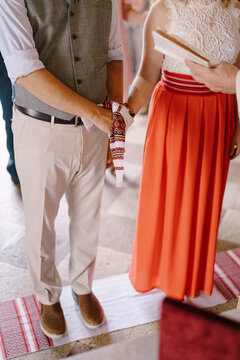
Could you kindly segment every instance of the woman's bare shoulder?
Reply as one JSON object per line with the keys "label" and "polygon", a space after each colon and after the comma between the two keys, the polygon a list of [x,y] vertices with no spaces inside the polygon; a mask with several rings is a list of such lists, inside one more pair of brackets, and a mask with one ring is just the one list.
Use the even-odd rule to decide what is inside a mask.
{"label": "woman's bare shoulder", "polygon": [[167,13],[168,9],[166,5],[166,1],[164,0],[159,0],[155,2],[151,7],[150,12],[155,13],[153,14],[160,13]]}
{"label": "woman's bare shoulder", "polygon": [[165,2],[165,0],[158,0],[152,5],[148,15],[148,21],[151,22],[153,27],[160,28],[161,30],[165,30],[165,28],[169,21],[168,14],[169,10],[166,5]]}

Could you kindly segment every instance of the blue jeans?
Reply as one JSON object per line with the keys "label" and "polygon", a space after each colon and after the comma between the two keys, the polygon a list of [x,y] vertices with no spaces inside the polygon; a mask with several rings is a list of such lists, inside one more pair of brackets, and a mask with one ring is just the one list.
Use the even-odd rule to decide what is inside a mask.
{"label": "blue jeans", "polygon": [[1,68],[0,77],[0,99],[2,107],[3,113],[3,118],[5,121],[6,134],[7,142],[7,147],[9,154],[9,159],[7,167],[7,170],[11,176],[14,183],[19,183],[17,172],[15,167],[15,163],[13,143],[13,135],[11,127],[12,119],[12,109],[13,105],[12,100],[12,85],[10,80],[7,75],[5,66],[2,58],[0,55],[0,70]]}

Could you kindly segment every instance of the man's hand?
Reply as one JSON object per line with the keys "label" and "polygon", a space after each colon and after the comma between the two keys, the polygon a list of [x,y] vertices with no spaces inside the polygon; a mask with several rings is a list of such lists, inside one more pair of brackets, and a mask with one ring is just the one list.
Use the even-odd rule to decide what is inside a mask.
{"label": "man's hand", "polygon": [[112,111],[109,109],[105,109],[101,107],[98,107],[98,114],[97,119],[95,119],[94,123],[99,129],[108,134],[109,134],[110,130],[111,123],[112,117]]}
{"label": "man's hand", "polygon": [[207,68],[193,62],[189,60],[185,60],[186,65],[190,68],[193,78],[198,82],[204,84],[211,90],[215,92],[221,92],[231,94],[236,94],[236,79],[237,73],[239,69],[235,66],[231,64],[225,62],[221,62],[220,64],[213,68]]}

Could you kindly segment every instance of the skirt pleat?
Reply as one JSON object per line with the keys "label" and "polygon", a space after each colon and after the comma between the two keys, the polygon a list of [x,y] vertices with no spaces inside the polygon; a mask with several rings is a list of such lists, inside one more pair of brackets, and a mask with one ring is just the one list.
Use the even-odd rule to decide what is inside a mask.
{"label": "skirt pleat", "polygon": [[210,296],[213,286],[213,275],[217,235],[223,197],[229,164],[229,151],[231,138],[234,130],[234,96],[222,94],[200,95],[190,95],[175,93],[166,89],[159,83],[154,90],[149,111],[149,120],[144,150],[142,175],[132,263],[130,270],[130,278],[137,291],[145,292],[155,288],[162,289],[168,296],[181,300],[186,293],[193,298],[200,289]]}

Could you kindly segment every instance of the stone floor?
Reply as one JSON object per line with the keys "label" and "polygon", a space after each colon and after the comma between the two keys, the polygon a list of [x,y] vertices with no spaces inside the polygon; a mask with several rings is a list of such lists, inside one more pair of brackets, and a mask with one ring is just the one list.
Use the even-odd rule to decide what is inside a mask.
{"label": "stone floor", "polygon": [[[127,272],[130,264],[137,205],[139,181],[141,172],[141,162],[146,129],[147,117],[143,115],[138,117],[135,123],[129,130],[127,137],[126,168],[126,176],[123,188],[114,188],[114,178],[108,170],[106,174],[106,182],[103,195],[102,208],[102,219],[99,240],[99,247],[96,267],[95,278],[101,278],[121,273]],[[7,161],[7,155],[5,147],[5,133],[3,120],[0,124],[0,252],[0,276],[1,280],[0,295],[0,301],[6,301],[21,296],[32,294],[31,284],[27,270],[24,248],[24,220],[21,194],[11,181],[9,176],[5,169]],[[240,246],[240,157],[231,163],[226,191],[224,199],[217,250],[221,251]],[[79,341],[59,347],[21,357],[21,359],[57,359],[112,343],[127,339],[141,336],[159,331],[157,322],[119,331],[89,339]],[[67,207],[63,198],[56,223],[57,245],[57,264],[65,286],[68,281],[67,269],[69,252]],[[217,312],[229,310],[237,306],[235,301],[218,308]],[[115,224],[114,237],[112,233],[112,224]]]}

